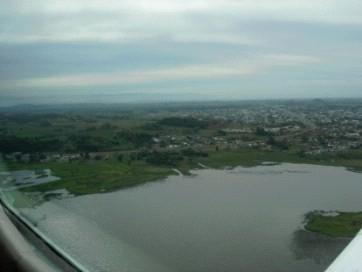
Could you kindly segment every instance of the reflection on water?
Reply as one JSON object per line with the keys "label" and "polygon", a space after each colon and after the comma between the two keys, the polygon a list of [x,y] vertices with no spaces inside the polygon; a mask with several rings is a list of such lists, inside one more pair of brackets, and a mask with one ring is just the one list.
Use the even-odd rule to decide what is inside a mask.
{"label": "reflection on water", "polygon": [[302,260],[309,259],[318,264],[327,268],[347,245],[352,240],[348,238],[333,238],[303,230],[298,230],[293,233],[291,248],[297,260]]}
{"label": "reflection on water", "polygon": [[362,209],[362,183],[361,174],[346,171],[344,168],[289,164],[248,168],[239,167],[231,170],[219,170],[207,169],[195,171],[191,177],[172,176],[161,182],[155,182],[136,187],[105,194],[97,194],[50,201],[34,208],[22,209],[23,213],[37,223],[39,228],[83,264],[97,271],[145,271],[149,271],[208,272],[219,271],[238,272],[242,271],[273,272],[316,272],[323,271],[348,242],[348,240],[327,238],[298,230],[306,213],[313,210],[333,210],[358,211]]}

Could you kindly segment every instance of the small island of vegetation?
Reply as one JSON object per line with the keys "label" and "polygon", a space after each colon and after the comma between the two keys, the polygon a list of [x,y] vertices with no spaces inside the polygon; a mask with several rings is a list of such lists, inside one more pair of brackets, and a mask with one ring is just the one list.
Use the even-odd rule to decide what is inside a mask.
{"label": "small island of vegetation", "polygon": [[305,228],[306,230],[325,235],[332,237],[353,237],[361,230],[362,226],[362,212],[330,212],[318,211],[314,211],[306,214],[306,223]]}

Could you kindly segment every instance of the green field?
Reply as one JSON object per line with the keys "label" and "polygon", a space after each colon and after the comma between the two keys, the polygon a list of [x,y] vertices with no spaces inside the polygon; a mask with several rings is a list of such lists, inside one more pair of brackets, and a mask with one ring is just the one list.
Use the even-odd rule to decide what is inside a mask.
{"label": "green field", "polygon": [[173,173],[171,169],[163,167],[157,167],[148,165],[142,162],[135,162],[130,165],[113,160],[107,161],[90,161],[68,162],[35,163],[27,164],[12,163],[8,164],[8,170],[24,170],[47,169],[51,169],[54,175],[60,177],[61,180],[45,184],[29,187],[22,190],[25,191],[32,191],[45,192],[64,188],[74,195],[89,194],[94,193],[107,192],[115,190],[138,185],[143,183],[161,179]]}

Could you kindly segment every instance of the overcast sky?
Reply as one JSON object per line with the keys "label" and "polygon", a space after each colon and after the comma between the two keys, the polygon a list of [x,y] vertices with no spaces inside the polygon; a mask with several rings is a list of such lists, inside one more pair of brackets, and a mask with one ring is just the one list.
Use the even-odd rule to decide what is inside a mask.
{"label": "overcast sky", "polygon": [[362,97],[362,0],[155,0],[0,0],[0,94],[1,106],[5,103],[42,102],[94,102],[146,100],[194,100],[332,97]]}

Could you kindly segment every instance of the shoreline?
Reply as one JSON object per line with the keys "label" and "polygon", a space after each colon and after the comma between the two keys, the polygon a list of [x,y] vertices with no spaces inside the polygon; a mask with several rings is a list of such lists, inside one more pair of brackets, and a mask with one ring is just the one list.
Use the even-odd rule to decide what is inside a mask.
{"label": "shoreline", "polygon": [[[237,152],[228,152],[228,160],[220,161],[213,153],[207,158],[200,158],[192,163],[182,164],[172,168],[154,166],[141,163],[132,165],[126,167],[124,163],[120,163],[116,161],[96,162],[85,161],[81,162],[64,163],[58,162],[46,165],[42,164],[10,164],[8,170],[13,171],[21,169],[38,169],[42,167],[51,169],[55,176],[62,178],[51,183],[41,184],[13,191],[16,195],[15,204],[25,203],[33,203],[31,196],[26,193],[38,193],[44,197],[43,201],[47,201],[51,199],[51,193],[56,190],[65,189],[74,197],[88,194],[107,193],[141,185],[149,182],[162,181],[171,176],[177,175],[181,177],[185,176],[192,175],[191,171],[212,169],[217,170],[227,169],[231,170],[237,167],[255,167],[262,166],[266,167],[278,165],[284,163],[336,167],[344,168],[345,170],[360,174],[361,172],[343,164],[337,161],[330,162],[326,161],[295,160],[295,157],[291,157],[287,160],[285,156],[283,160],[270,160],[270,157],[264,161],[253,159],[247,161],[243,160],[247,153],[237,159],[233,156]],[[339,212],[334,217],[322,211],[317,212],[310,212],[306,215],[303,229],[315,233],[335,238],[352,238],[362,227],[362,212],[351,213]],[[356,216],[361,216],[361,221],[359,225],[351,231],[348,227],[354,224]],[[339,227],[343,230],[336,230],[336,225],[341,224],[339,215],[344,213],[345,219]],[[94,179],[93,174],[99,174],[98,179]],[[208,164],[207,168],[201,167]],[[86,171],[94,171],[90,174]],[[56,169],[52,169],[53,165]]]}
{"label": "shoreline", "polygon": [[139,185],[157,180],[161,180],[176,174],[185,176],[190,175],[190,171],[201,169],[232,169],[239,166],[244,167],[271,166],[283,163],[306,164],[323,166],[342,167],[349,171],[356,173],[362,173],[362,160],[319,160],[315,158],[303,158],[292,152],[272,151],[247,150],[238,150],[214,152],[210,152],[209,157],[200,157],[189,160],[182,161],[171,167],[163,165],[153,165],[142,161],[138,161],[131,164],[120,162],[114,159],[106,161],[85,161],[63,162],[35,163],[19,163],[9,162],[5,165],[9,171],[24,170],[51,169],[55,176],[59,177],[61,180],[50,183],[37,185],[25,188],[21,191],[35,191],[44,192],[59,189],[67,189],[71,194],[78,195],[97,193],[105,193],[125,188]]}

